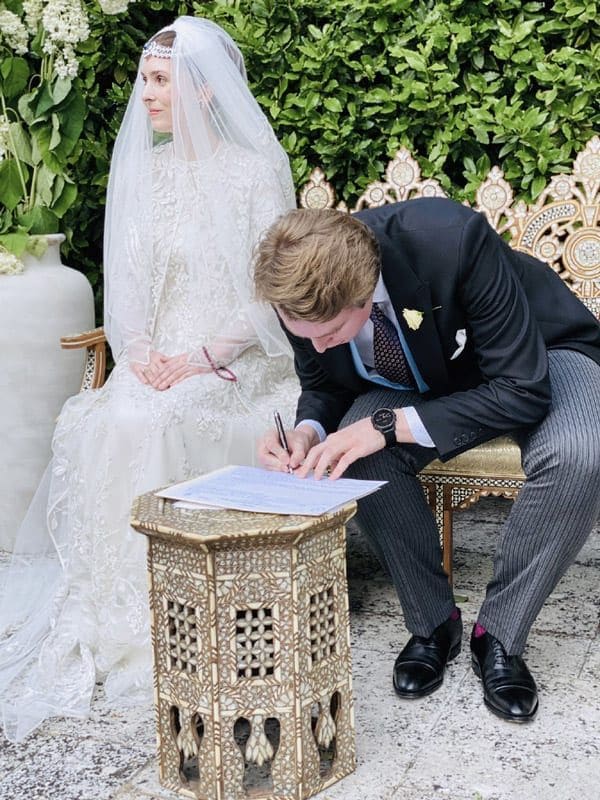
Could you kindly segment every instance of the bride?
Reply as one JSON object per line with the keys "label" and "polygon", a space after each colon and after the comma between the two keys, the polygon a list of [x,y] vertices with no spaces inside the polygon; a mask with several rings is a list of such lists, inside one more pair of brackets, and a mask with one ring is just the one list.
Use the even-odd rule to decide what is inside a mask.
{"label": "bride", "polygon": [[52,460],[21,528],[5,588],[0,621],[5,636],[0,647],[0,708],[7,737],[19,741],[49,716],[87,716],[96,680],[103,680],[107,702],[117,704],[151,698],[151,660],[144,538],[129,527],[128,516],[133,496],[232,463],[253,463],[256,438],[271,424],[273,408],[282,408],[291,419],[298,390],[287,343],[273,312],[252,300],[250,267],[253,248],[260,235],[278,215],[295,204],[288,160],[246,84],[243,58],[231,38],[212,22],[183,16],[154,36],[143,48],[138,76],[114,149],[108,189],[105,240],[105,328],[116,365],[103,389],[81,393],[66,402],[55,429]]}

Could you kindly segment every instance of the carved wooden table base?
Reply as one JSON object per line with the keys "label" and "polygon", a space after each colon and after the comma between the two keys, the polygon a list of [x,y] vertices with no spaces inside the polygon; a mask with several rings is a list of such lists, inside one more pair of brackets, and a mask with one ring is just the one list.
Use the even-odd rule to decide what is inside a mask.
{"label": "carved wooden table base", "polygon": [[160,780],[165,787],[187,797],[220,800],[239,800],[246,797],[302,800],[322,790],[355,769],[354,728],[345,554],[345,524],[355,511],[355,504],[318,518],[254,514],[242,512],[177,509],[149,493],[136,499],[132,511],[132,527],[148,536],[148,551]]}

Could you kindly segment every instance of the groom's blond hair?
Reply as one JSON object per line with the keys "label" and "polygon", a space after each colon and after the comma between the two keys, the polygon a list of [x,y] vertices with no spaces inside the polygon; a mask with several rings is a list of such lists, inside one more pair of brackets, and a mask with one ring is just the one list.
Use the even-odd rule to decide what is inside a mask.
{"label": "groom's blond hair", "polygon": [[316,322],[329,321],[345,309],[363,306],[372,297],[380,272],[380,256],[378,243],[368,227],[348,213],[332,210],[297,209],[287,212],[270,227],[256,248],[254,271],[254,278],[257,297],[272,304],[288,318]]}

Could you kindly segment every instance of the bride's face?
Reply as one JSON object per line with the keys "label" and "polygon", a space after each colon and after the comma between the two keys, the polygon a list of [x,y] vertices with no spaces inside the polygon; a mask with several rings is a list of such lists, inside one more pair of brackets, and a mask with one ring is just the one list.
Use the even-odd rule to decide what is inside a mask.
{"label": "bride's face", "polygon": [[173,127],[172,120],[171,93],[171,60],[167,58],[150,57],[144,59],[141,70],[141,75],[144,85],[142,100],[149,114],[152,127],[155,131],[162,133],[172,132]]}

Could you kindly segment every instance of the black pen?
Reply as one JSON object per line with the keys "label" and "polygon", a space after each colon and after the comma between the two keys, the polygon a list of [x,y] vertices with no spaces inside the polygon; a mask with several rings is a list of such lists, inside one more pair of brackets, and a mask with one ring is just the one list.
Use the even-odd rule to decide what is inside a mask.
{"label": "black pen", "polygon": [[[279,412],[275,411],[274,414],[274,418],[280,444],[289,456],[291,455],[287,439],[282,421]],[[290,464],[288,464],[287,469],[288,473],[293,473],[293,469],[292,469]]]}

